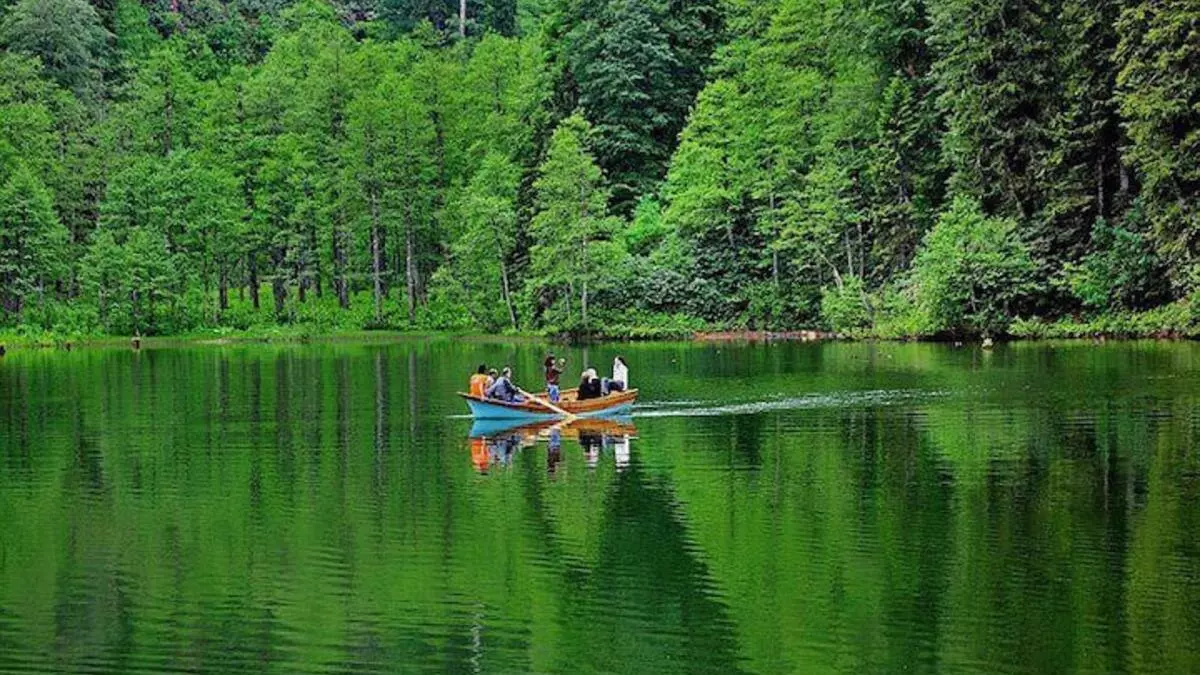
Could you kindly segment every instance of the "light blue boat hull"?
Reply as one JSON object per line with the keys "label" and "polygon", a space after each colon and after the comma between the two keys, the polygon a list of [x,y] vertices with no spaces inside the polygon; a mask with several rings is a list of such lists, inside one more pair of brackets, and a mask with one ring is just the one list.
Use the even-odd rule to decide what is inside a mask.
{"label": "light blue boat hull", "polygon": [[[477,419],[522,421],[523,422],[533,422],[559,419],[563,416],[551,413],[539,414],[513,408],[502,404],[498,404],[466,398],[467,403],[473,416]],[[578,414],[577,417],[608,417],[629,415],[632,409],[632,404],[624,404],[591,412]]]}
{"label": "light blue boat hull", "polygon": [[[548,428],[547,424],[548,420],[535,421],[506,419],[476,419],[469,431],[469,436],[473,438],[484,437],[496,437],[530,428],[535,429]],[[612,419],[617,423],[632,424],[632,418],[627,415],[615,415],[603,419]]]}

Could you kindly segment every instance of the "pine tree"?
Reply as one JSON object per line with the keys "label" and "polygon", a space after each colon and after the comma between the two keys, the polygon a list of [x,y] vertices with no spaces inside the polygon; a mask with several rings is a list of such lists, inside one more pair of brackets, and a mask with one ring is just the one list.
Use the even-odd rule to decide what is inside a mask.
{"label": "pine tree", "polygon": [[518,328],[512,259],[517,247],[517,200],[521,174],[519,168],[502,153],[492,152],[487,155],[464,192],[456,210],[462,221],[462,230],[452,246],[452,274],[444,285],[454,286],[457,302],[466,307],[476,323],[494,329],[507,325],[514,329]]}
{"label": "pine tree", "polygon": [[952,188],[956,193],[974,195],[980,199],[985,211],[1016,217],[1024,223],[1042,208],[1045,200],[1040,175],[1049,144],[1048,122],[1054,112],[1058,85],[1054,75],[1054,3],[1050,0],[1020,0],[998,3],[987,0],[934,0],[929,3],[932,23],[929,40],[938,55],[932,71],[940,91],[939,104],[946,116],[948,128],[944,144],[948,159],[953,167]]}
{"label": "pine tree", "polygon": [[1048,122],[1048,154],[1045,160],[1045,205],[1035,224],[1040,231],[1034,241],[1039,245],[1038,256],[1056,272],[1064,263],[1077,261],[1085,255],[1091,242],[1090,233],[1099,219],[1112,220],[1129,202],[1129,187],[1123,187],[1119,150],[1126,142],[1121,130],[1115,95],[1116,68],[1112,59],[1118,40],[1115,23],[1119,10],[1119,3],[1102,0],[1063,0],[1057,19],[1061,44],[1057,50],[1058,80],[1062,82],[1061,102]]}
{"label": "pine tree", "polygon": [[580,324],[586,329],[588,322],[589,287],[603,268],[603,256],[608,238],[616,228],[616,222],[607,213],[608,192],[604,185],[601,171],[586,144],[591,129],[583,117],[577,114],[560,123],[551,138],[546,157],[539,168],[539,176],[535,183],[537,198],[537,212],[531,223],[531,290],[540,296],[539,301],[545,306],[546,295],[562,297],[566,302],[566,320],[573,321],[572,298],[578,292]]}
{"label": "pine tree", "polygon": [[102,25],[99,14],[86,0],[21,0],[4,15],[0,28],[0,44],[12,52],[39,58],[47,76],[84,98],[94,98],[100,94],[103,84],[102,69],[108,54],[108,43],[112,36]]}
{"label": "pine tree", "polygon": [[575,101],[596,130],[596,155],[613,189],[614,207],[623,212],[631,211],[639,196],[648,193],[663,176],[688,112],[702,84],[702,74],[709,61],[720,25],[712,2],[687,3],[662,0],[606,0],[600,3],[573,3],[565,20],[571,27],[564,39],[569,82],[578,90]]}
{"label": "pine tree", "polygon": [[32,297],[41,301],[53,288],[53,284],[65,278],[68,234],[53,210],[53,196],[28,167],[18,164],[0,188],[0,309],[17,316]]}
{"label": "pine tree", "polygon": [[1143,0],[1132,3],[1122,14],[1116,29],[1121,38],[1116,57],[1120,70],[1117,81],[1119,104],[1130,140],[1126,158],[1137,170],[1143,186],[1142,202],[1152,224],[1158,244],[1172,266],[1177,287],[1190,290],[1200,287],[1196,258],[1200,253],[1200,207],[1196,201],[1200,191],[1200,114],[1196,104],[1200,96],[1200,6],[1188,0]]}

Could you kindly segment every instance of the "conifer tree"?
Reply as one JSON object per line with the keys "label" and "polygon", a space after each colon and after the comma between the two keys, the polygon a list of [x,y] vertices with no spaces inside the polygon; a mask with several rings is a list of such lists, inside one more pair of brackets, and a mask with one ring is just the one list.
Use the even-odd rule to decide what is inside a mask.
{"label": "conifer tree", "polygon": [[0,188],[0,308],[12,315],[18,315],[30,300],[41,300],[54,291],[53,285],[66,277],[66,249],[68,234],[53,209],[53,197],[28,167],[18,164]]}
{"label": "conifer tree", "polygon": [[1133,1],[1122,13],[1116,29],[1121,38],[1116,56],[1120,69],[1117,81],[1118,101],[1130,140],[1126,159],[1136,168],[1143,187],[1142,202],[1154,229],[1155,239],[1173,267],[1177,287],[1191,290],[1200,286],[1195,257],[1200,254],[1200,112],[1197,107],[1200,91],[1200,6],[1187,0]]}
{"label": "conifer tree", "polygon": [[595,279],[603,268],[603,255],[616,224],[607,211],[608,194],[600,169],[587,146],[587,140],[592,130],[581,115],[576,114],[560,123],[551,138],[546,158],[540,166],[535,184],[537,212],[531,223],[531,290],[545,298],[545,294],[565,299],[566,321],[571,322],[574,317],[572,298],[578,293],[580,325],[588,326],[589,286],[594,291]]}

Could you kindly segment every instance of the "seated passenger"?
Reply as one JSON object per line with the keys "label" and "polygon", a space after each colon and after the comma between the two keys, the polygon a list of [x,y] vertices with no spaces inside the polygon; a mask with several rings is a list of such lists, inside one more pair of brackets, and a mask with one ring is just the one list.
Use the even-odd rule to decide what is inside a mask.
{"label": "seated passenger", "polygon": [[512,375],[511,368],[505,367],[499,376],[491,386],[487,389],[486,394],[487,398],[508,402],[519,402],[524,399],[520,396],[516,387],[511,381]]}
{"label": "seated passenger", "polygon": [[594,369],[588,369],[582,373],[577,396],[577,400],[587,400],[601,397],[602,393],[601,388],[601,382]]}
{"label": "seated passenger", "polygon": [[489,384],[486,365],[479,365],[476,373],[470,377],[468,393],[473,396],[480,397],[484,397]]}

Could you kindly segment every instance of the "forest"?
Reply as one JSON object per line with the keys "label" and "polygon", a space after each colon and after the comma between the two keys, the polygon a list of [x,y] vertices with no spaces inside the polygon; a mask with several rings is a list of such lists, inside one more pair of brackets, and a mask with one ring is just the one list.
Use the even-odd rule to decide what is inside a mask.
{"label": "forest", "polygon": [[824,329],[848,335],[899,337],[1197,334],[1200,330],[1200,7],[1194,0],[101,0],[0,0],[0,332],[16,335],[172,335],[250,331],[432,330],[647,337],[711,329]]}

